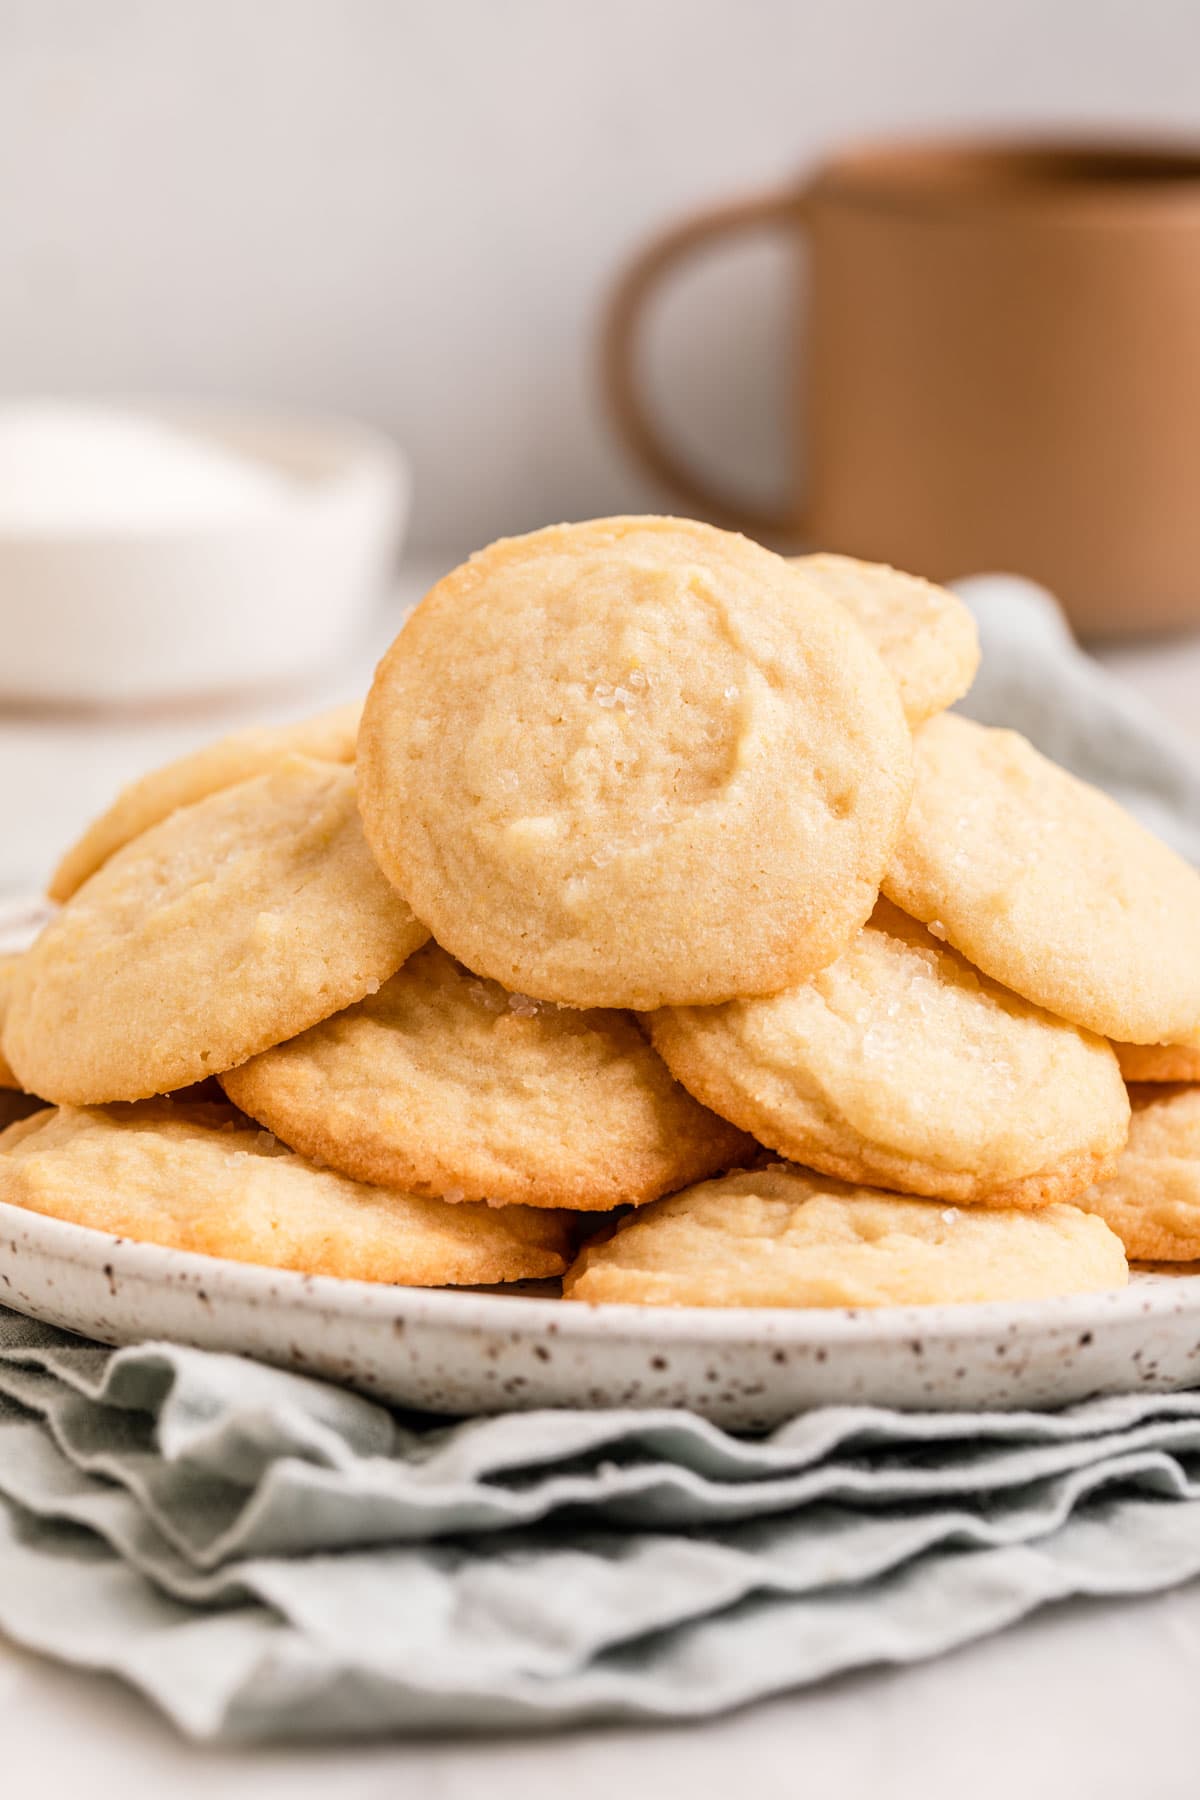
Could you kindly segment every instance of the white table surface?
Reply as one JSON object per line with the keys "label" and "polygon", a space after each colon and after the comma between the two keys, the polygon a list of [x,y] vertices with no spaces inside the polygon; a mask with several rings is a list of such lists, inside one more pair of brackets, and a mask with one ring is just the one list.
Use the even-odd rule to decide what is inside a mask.
{"label": "white table surface", "polygon": [[[1194,1797],[1200,1787],[1193,1722],[1200,1671],[1199,1583],[1151,1600],[1057,1607],[1001,1636],[912,1669],[873,1671],[754,1707],[727,1719],[679,1728],[589,1731],[546,1740],[485,1738],[245,1752],[207,1752],[184,1744],[138,1698],[115,1682],[55,1667],[0,1641],[0,1767],[11,1792],[127,1800],[129,1795],[220,1796],[222,1800],[324,1800],[335,1789],[338,1800],[602,1800],[680,1794],[691,1800],[838,1795],[839,1800],[1041,1800]],[[402,612],[438,569],[410,568],[371,645],[315,689],[183,716],[41,718],[0,712],[0,891],[37,886],[74,832],[138,771],[251,719],[294,717],[358,693]],[[1200,744],[1200,638],[1108,649],[1102,657]]]}

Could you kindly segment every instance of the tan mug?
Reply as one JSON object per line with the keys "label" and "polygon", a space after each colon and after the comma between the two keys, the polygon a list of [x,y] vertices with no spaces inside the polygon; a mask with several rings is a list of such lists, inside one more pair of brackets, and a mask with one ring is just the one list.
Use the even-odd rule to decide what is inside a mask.
{"label": "tan mug", "polygon": [[[893,564],[941,580],[983,570],[1013,570],[1047,584],[1083,630],[1105,633],[1170,628],[1200,621],[1200,149],[1149,144],[968,142],[865,147],[836,156],[800,186],[729,204],[682,223],[647,248],[622,280],[611,302],[603,348],[610,398],[625,439],[647,467],[696,512],[783,545],[807,543]],[[785,230],[803,244],[809,275],[796,309],[801,352],[785,375],[806,473],[795,472],[777,512],[713,486],[665,439],[650,413],[638,377],[638,330],[645,306],[664,275],[719,236],[768,228]]]}

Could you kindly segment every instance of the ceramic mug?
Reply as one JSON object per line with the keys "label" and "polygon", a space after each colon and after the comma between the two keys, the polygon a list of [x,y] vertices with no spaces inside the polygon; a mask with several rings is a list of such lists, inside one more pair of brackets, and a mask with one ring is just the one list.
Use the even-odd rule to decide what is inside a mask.
{"label": "ceramic mug", "polygon": [[[801,185],[725,205],[684,222],[649,246],[623,278],[610,305],[604,347],[609,395],[625,439],[643,463],[695,511],[782,545],[810,544],[884,561],[942,580],[981,570],[1011,569],[1047,584],[1082,629],[1101,633],[1171,628],[1200,620],[1200,149],[1150,143],[980,142],[868,146],[837,155]],[[720,236],[764,229],[788,232],[804,247],[809,277],[796,309],[802,352],[786,382],[807,474],[794,473],[779,509],[757,507],[708,483],[659,432],[637,377],[637,328],[662,277]]]}

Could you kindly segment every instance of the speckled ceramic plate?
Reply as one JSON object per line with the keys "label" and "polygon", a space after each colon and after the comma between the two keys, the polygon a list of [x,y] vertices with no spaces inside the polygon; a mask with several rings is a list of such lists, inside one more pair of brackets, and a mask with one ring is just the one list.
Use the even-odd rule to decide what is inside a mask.
{"label": "speckled ceramic plate", "polygon": [[[858,1402],[921,1408],[1045,1406],[1137,1387],[1176,1388],[1200,1384],[1200,1272],[1135,1275],[1128,1289],[1105,1295],[1035,1303],[874,1310],[704,1310],[563,1304],[539,1284],[487,1291],[406,1289],[277,1271],[135,1243],[0,1204],[0,1304],[113,1345],[157,1337],[247,1355],[347,1382],[406,1407],[451,1414],[549,1406],[686,1406],[730,1427],[762,1427],[818,1405]],[[0,949],[20,948],[40,921],[40,902],[0,906]]]}
{"label": "speckled ceramic plate", "polygon": [[0,1204],[0,1300],[22,1312],[112,1344],[160,1337],[260,1358],[344,1381],[405,1406],[447,1414],[552,1406],[688,1406],[729,1427],[762,1427],[819,1404],[863,1402],[923,1408],[1044,1406],[1133,1387],[1175,1388],[1200,1383],[1200,1275],[1140,1275],[1121,1293],[1032,1304],[826,1311],[663,1309],[566,1303],[525,1293],[405,1289],[262,1269],[127,1241]]}

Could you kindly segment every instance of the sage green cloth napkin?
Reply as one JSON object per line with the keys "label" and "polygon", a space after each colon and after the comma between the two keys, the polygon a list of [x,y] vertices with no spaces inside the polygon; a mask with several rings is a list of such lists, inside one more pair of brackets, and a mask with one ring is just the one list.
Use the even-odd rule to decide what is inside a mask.
{"label": "sage green cloth napkin", "polygon": [[[1063,1597],[1139,1594],[1200,1573],[1200,1394],[1116,1397],[1048,1414],[907,1414],[866,1407],[817,1410],[762,1438],[735,1438],[684,1412],[545,1412],[453,1422],[401,1417],[354,1393],[237,1358],[155,1343],[113,1351],[0,1311],[0,1630],[45,1654],[124,1677],[196,1739],[225,1740],[560,1726],[579,1720],[695,1717],[858,1666],[934,1656]],[[1119,791],[1155,827],[1200,861],[1200,783],[1187,752],[1072,646],[1050,601],[1023,583],[970,583],[985,645],[985,671],[969,705],[981,717],[1016,724],[1071,767]]]}
{"label": "sage green cloth napkin", "polygon": [[859,1407],[812,1412],[761,1440],[736,1439],[686,1413],[535,1413],[449,1424],[398,1420],[374,1403],[334,1387],[217,1354],[155,1344],[112,1352],[0,1314],[0,1629],[57,1658],[124,1676],[190,1735],[211,1741],[561,1725],[593,1719],[674,1719],[702,1715],[865,1663],[909,1661],[942,1652],[1061,1597],[1133,1595],[1200,1573],[1200,1396],[1132,1396],[1045,1415],[907,1415]]}

